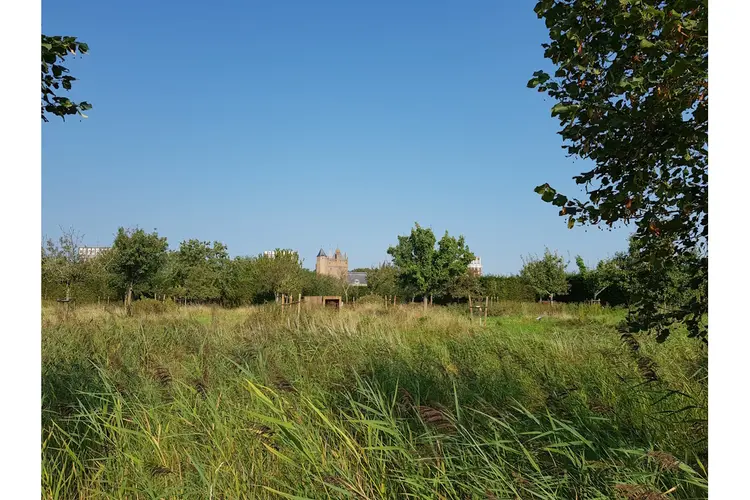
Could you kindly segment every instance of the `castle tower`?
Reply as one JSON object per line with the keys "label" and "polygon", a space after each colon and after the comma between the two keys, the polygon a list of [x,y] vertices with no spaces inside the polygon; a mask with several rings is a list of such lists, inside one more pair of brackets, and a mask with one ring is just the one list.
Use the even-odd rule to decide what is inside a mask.
{"label": "castle tower", "polygon": [[348,272],[348,259],[345,253],[344,255],[338,247],[332,256],[328,256],[323,249],[320,250],[316,259],[316,274],[332,276],[341,279],[345,279]]}
{"label": "castle tower", "polygon": [[323,275],[327,274],[327,269],[328,257],[325,251],[321,248],[316,258],[316,274]]}

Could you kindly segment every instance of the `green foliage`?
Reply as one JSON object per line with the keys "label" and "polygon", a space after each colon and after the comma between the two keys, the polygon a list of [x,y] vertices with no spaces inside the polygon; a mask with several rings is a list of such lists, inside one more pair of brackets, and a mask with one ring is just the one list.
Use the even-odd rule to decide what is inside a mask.
{"label": "green foliage", "polygon": [[256,259],[248,257],[237,257],[227,263],[226,270],[223,277],[223,287],[222,292],[224,304],[230,306],[236,306],[252,303],[256,298],[258,294],[258,288],[254,274],[254,265]]}
{"label": "green foliage", "polygon": [[165,263],[167,258],[167,238],[159,237],[156,232],[148,234],[142,229],[133,229],[127,230],[121,227],[118,231],[113,244],[111,267],[116,285],[121,292],[140,294],[148,290],[148,286]]}
{"label": "green foliage", "polygon": [[626,272],[624,258],[623,256],[616,256],[616,258],[600,260],[595,269],[587,269],[581,257],[577,255],[576,262],[579,271],[579,275],[585,284],[586,292],[590,299],[597,300],[602,292],[615,285],[624,283],[626,278]]}
{"label": "green foliage", "polygon": [[[629,253],[626,262],[624,285],[631,300],[631,305],[627,318],[627,324],[622,327],[631,333],[651,329],[655,330],[658,341],[664,342],[674,327],[680,327],[680,323],[685,317],[690,318],[686,323],[692,333],[706,329],[705,317],[697,317],[698,325],[693,324],[692,313],[695,303],[707,299],[707,277],[701,274],[700,255],[693,253],[683,253],[674,251],[674,244],[665,239],[647,245],[634,237],[630,243]],[[673,258],[663,258],[667,253]]]}
{"label": "green foliage", "polygon": [[61,88],[66,91],[71,90],[72,83],[77,79],[68,74],[69,70],[63,64],[66,57],[77,53],[82,55],[88,53],[88,45],[78,41],[76,37],[62,36],[49,36],[41,35],[41,91],[42,95],[41,112],[42,121],[48,122],[47,114],[55,115],[64,119],[68,116],[77,114],[85,118],[83,112],[92,108],[91,104],[84,101],[77,104],[68,98],[57,95]]}
{"label": "green foliage", "polygon": [[63,231],[57,243],[51,240],[47,240],[46,247],[42,247],[42,283],[63,286],[66,300],[72,298],[73,287],[85,280],[88,274],[88,266],[83,262],[78,253],[80,236],[73,230]]}
{"label": "green foliage", "polygon": [[466,245],[463,235],[458,238],[450,237],[447,230],[435,249],[436,238],[430,228],[422,228],[416,223],[409,236],[398,236],[398,244],[389,248],[388,253],[393,259],[394,264],[398,269],[399,284],[405,289],[410,289],[426,298],[428,295],[442,292],[451,280],[465,273],[468,265],[475,257]]}
{"label": "green foliage", "polygon": [[175,254],[174,262],[176,267],[175,276],[175,284],[180,292],[179,295],[188,299],[202,302],[217,301],[227,296],[225,281],[229,266],[229,258],[226,246],[219,242],[210,243],[192,239],[181,243],[179,249]]}
{"label": "green foliage", "polygon": [[549,249],[545,249],[544,255],[541,259],[531,256],[523,260],[524,264],[520,276],[530,286],[531,286],[540,297],[548,297],[553,301],[554,295],[565,294],[568,290],[568,283],[565,269],[566,263],[563,258],[556,253],[552,253]]}
{"label": "green foliage", "polygon": [[253,267],[253,278],[257,284],[257,291],[259,295],[267,296],[273,298],[281,294],[288,294],[295,295],[301,292],[304,282],[302,263],[297,253],[291,250],[276,249],[272,257],[261,255],[257,257]]}
{"label": "green foliage", "polygon": [[467,271],[451,279],[445,288],[442,295],[452,300],[461,299],[466,299],[470,297],[476,297],[484,295],[486,293],[478,276],[477,276]]}
{"label": "green foliage", "polygon": [[373,269],[367,270],[367,276],[368,288],[372,294],[391,297],[399,294],[398,283],[398,269],[393,265],[385,262]]}
{"label": "green foliage", "polygon": [[492,297],[495,297],[500,300],[513,301],[532,301],[537,297],[534,289],[519,276],[506,276],[484,275],[479,278],[480,283],[485,294]]}
{"label": "green foliage", "polygon": [[[551,114],[559,118],[564,145],[569,154],[593,161],[595,168],[574,177],[578,184],[585,185],[589,200],[568,199],[547,184],[536,187],[543,200],[561,208],[560,215],[568,218],[568,225],[631,222],[636,226],[635,237],[649,254],[664,260],[677,260],[683,255],[691,255],[690,261],[693,288],[707,290],[708,180],[708,8],[706,0],[668,0],[659,2],[610,1],[604,2],[542,0],[534,10],[546,23],[552,43],[543,44],[545,56],[558,68],[553,77],[542,71],[537,71],[527,85],[547,94],[556,101]],[[707,293],[700,292],[670,315],[636,314],[642,319],[630,325],[644,329],[657,329],[665,339],[674,320],[686,321],[692,336],[706,338],[708,325],[702,320],[707,311]],[[648,296],[642,295],[637,303],[639,309],[649,309]]]}
{"label": "green foliage", "polygon": [[323,275],[319,275],[314,271],[304,269],[302,270],[303,282],[303,294],[311,296],[325,296],[342,295],[341,285],[341,281],[331,276]]}

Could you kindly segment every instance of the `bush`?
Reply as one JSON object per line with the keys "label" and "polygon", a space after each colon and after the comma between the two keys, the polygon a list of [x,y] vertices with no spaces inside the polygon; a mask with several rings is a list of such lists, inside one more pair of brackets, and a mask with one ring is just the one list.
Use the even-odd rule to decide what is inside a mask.
{"label": "bush", "polygon": [[132,311],[134,315],[138,315],[161,314],[174,311],[177,309],[177,305],[171,300],[162,301],[149,298],[143,298],[133,302]]}
{"label": "bush", "polygon": [[368,294],[357,299],[356,304],[361,305],[369,304],[384,305],[384,298],[378,295]]}

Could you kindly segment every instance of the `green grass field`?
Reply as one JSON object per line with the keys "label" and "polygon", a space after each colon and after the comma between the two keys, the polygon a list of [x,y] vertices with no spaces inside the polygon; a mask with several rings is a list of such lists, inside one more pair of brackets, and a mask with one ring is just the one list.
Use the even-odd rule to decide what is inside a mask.
{"label": "green grass field", "polygon": [[43,385],[42,485],[44,498],[456,498],[644,498],[707,498],[707,354],[698,342],[677,334],[661,345],[646,337],[624,344],[614,327],[624,313],[592,306],[550,306],[511,303],[496,305],[486,328],[471,321],[463,309],[434,307],[424,315],[420,307],[367,305],[340,311],[283,312],[270,306],[239,309],[183,308],[125,318],[118,309],[82,308],[67,316],[54,307],[42,307],[42,351]]}

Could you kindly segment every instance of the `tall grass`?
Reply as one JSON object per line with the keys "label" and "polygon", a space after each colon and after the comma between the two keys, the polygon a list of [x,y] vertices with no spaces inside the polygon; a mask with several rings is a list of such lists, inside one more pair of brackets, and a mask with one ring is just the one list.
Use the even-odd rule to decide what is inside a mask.
{"label": "tall grass", "polygon": [[191,307],[127,318],[116,308],[81,308],[64,317],[51,308],[43,309],[42,485],[44,498],[663,498],[703,498],[707,497],[706,354],[698,344],[679,334],[659,346],[646,337],[623,342],[614,327],[623,313],[595,307],[504,304],[485,328],[470,320],[466,311],[435,307],[423,314],[420,305],[391,308],[370,304],[335,312],[323,310],[296,312],[264,307],[230,310]]}

